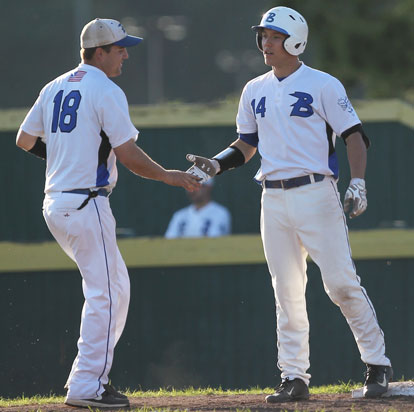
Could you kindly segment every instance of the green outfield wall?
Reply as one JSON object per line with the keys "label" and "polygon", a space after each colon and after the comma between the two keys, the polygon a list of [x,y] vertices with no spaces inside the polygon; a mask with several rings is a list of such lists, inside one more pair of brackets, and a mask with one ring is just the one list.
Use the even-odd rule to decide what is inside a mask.
{"label": "green outfield wall", "polygon": [[[379,102],[360,102],[357,107],[373,145],[368,153],[367,185],[368,191],[368,208],[362,217],[348,222],[351,229],[366,229],[394,227],[414,227],[414,194],[413,185],[414,173],[411,164],[414,152],[414,111],[411,105],[396,101]],[[140,131],[139,145],[156,160],[168,168],[186,169],[190,165],[185,159],[185,153],[199,153],[211,157],[236,138],[234,123],[237,107],[236,103],[209,105],[171,105],[152,107],[131,107],[131,113],[134,123]],[[26,109],[0,111],[0,138],[2,142],[3,158],[0,166],[3,177],[2,200],[0,204],[0,241],[20,241],[27,242],[52,240],[41,214],[43,194],[45,162],[23,152],[15,146],[15,135]],[[184,190],[137,177],[120,165],[118,184],[110,198],[113,211],[122,232],[134,236],[162,236],[174,211],[189,204]],[[259,166],[259,157],[257,154],[247,165],[217,177],[214,192],[215,199],[230,209],[233,220],[233,234],[258,233],[261,189],[252,179]],[[337,149],[341,170],[339,187],[343,197],[349,180],[349,174],[344,143],[339,139]]]}
{"label": "green outfield wall", "polygon": [[[128,322],[116,350],[113,370],[110,376],[113,382],[122,388],[156,389],[163,387],[207,386],[229,388],[247,388],[258,385],[262,387],[273,386],[278,382],[276,364],[275,310],[270,279],[266,265],[261,264],[156,267],[130,269],[132,295]],[[75,355],[82,301],[81,278],[77,270],[51,271],[0,273],[1,289],[0,311],[3,329],[0,345],[0,396],[7,397],[51,393],[64,394],[63,386]],[[414,312],[412,306],[414,298],[414,259],[401,259],[360,260],[355,263],[364,284],[376,308],[378,318],[386,337],[387,354],[392,358],[396,379],[414,377],[414,358],[412,347],[414,336]],[[312,384],[317,385],[352,380],[362,382],[364,369],[352,335],[338,308],[331,302],[324,292],[317,267],[310,262],[307,298],[311,330],[310,335]]]}

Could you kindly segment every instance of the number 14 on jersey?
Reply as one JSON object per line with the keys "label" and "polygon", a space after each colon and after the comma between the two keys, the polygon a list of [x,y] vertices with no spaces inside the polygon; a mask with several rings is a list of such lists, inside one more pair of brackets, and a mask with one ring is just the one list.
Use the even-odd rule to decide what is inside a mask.
{"label": "number 14 on jersey", "polygon": [[258,103],[256,107],[256,99],[251,100],[251,104],[255,118],[257,118],[256,114],[260,114],[262,118],[265,117],[266,108],[265,106],[266,98],[267,97],[263,96]]}

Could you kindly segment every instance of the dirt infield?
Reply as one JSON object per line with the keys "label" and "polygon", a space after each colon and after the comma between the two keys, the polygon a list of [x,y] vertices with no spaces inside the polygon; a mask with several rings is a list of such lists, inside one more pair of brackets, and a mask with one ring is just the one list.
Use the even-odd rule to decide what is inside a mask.
{"label": "dirt infield", "polygon": [[[365,399],[352,399],[350,394],[329,394],[325,395],[312,395],[308,401],[275,405],[265,404],[264,399],[265,395],[218,395],[155,397],[130,398],[131,406],[130,411],[141,408],[178,410],[211,412],[216,411],[236,411],[246,410],[262,412],[285,412],[302,411],[311,412],[322,411],[327,412],[331,411],[340,412],[386,412],[391,410],[401,412],[414,412],[414,397],[402,396],[369,400]],[[69,407],[61,404],[52,404],[48,405],[33,405],[14,407],[0,408],[0,412],[36,412],[69,411],[73,412],[88,410],[80,408]]]}

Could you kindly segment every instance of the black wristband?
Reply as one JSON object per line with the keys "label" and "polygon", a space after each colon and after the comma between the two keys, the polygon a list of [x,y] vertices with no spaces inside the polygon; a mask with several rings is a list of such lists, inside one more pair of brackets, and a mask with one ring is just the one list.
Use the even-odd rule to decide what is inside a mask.
{"label": "black wristband", "polygon": [[213,157],[214,160],[217,160],[220,166],[220,170],[219,174],[225,171],[244,165],[245,161],[245,158],[241,150],[234,146],[230,146],[224,150]]}
{"label": "black wristband", "polygon": [[40,158],[44,159],[45,161],[46,157],[46,144],[42,141],[40,137],[38,137],[36,142],[33,147],[28,151]]}

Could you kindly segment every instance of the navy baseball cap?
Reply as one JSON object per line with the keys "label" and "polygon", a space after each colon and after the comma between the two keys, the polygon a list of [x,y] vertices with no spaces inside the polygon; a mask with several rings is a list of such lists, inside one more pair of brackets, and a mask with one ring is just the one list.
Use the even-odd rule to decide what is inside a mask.
{"label": "navy baseball cap", "polygon": [[85,25],[80,36],[81,47],[85,49],[90,48],[98,47],[106,45],[113,44],[123,47],[129,47],[134,46],[141,42],[143,39],[139,37],[128,35],[122,24],[116,20],[110,19],[103,19],[97,18]]}

